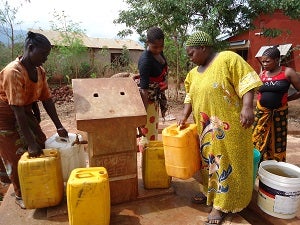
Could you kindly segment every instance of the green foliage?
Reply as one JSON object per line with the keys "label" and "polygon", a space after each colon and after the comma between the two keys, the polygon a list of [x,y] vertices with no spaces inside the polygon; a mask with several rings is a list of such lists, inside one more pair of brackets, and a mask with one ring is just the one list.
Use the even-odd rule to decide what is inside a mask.
{"label": "green foliage", "polygon": [[254,18],[261,14],[262,13],[269,14],[273,14],[275,10],[282,10],[285,14],[286,15],[293,19],[295,19],[299,20],[300,18],[300,2],[297,0],[268,0],[262,1],[252,0],[248,0],[250,1],[246,1],[249,6],[249,10],[247,11],[246,12],[245,16],[249,16],[249,18]]}
{"label": "green foliage", "polygon": [[90,76],[90,78],[97,78],[97,74],[95,73],[91,73]]}
{"label": "green foliage", "polygon": [[165,40],[165,45],[164,52],[165,56],[167,59],[169,67],[169,77],[173,77],[179,81],[182,81],[186,75],[186,71],[188,70],[188,64],[189,60],[187,57],[185,49],[176,45],[174,45],[174,41],[168,38],[166,39]]}
{"label": "green foliage", "polygon": [[113,54],[107,58],[111,57],[111,64],[109,65],[104,66],[103,71],[104,69],[103,73],[110,76],[117,73],[127,71],[132,72],[131,67],[132,69],[132,61],[130,57],[130,52],[128,48],[124,45],[122,49],[121,54],[117,53]]}
{"label": "green foliage", "polygon": [[[211,0],[212,1],[201,0],[159,0],[125,0],[129,7],[125,10],[121,10],[118,18],[113,21],[116,23],[124,23],[127,28],[118,34],[123,37],[136,31],[141,37],[140,40],[145,42],[145,33],[148,28],[152,26],[159,26],[164,30],[166,37],[165,51],[170,67],[170,76],[174,76],[178,83],[181,79],[181,77],[185,76],[188,68],[188,60],[186,56],[184,44],[189,33],[202,29],[215,37],[224,32],[232,32],[244,30],[249,26],[250,22],[249,18],[242,17],[242,12],[248,10],[248,6],[243,4],[247,1]],[[217,42],[217,47],[221,48],[222,45]]]}
{"label": "green foliage", "polygon": [[[145,33],[148,28],[152,26],[158,26],[162,28],[166,35],[165,54],[169,62],[172,76],[176,76],[177,82],[186,73],[188,61],[185,55],[184,44],[189,34],[196,31],[201,30],[208,32],[215,41],[215,47],[219,50],[223,49],[229,44],[215,39],[221,34],[234,35],[243,31],[254,28],[253,23],[254,19],[262,13],[272,14],[277,9],[283,10],[288,16],[294,19],[300,19],[300,1],[296,0],[267,0],[263,1],[253,0],[196,0],[125,0],[129,8],[120,11],[118,18],[114,20],[114,23],[126,24],[126,28],[118,33],[119,36],[124,37],[133,33],[133,31],[137,32],[141,37],[140,41],[145,42]],[[269,37],[274,37],[280,34],[273,29],[266,32]]]}
{"label": "green foliage", "polygon": [[10,53],[10,49],[6,46],[4,44],[0,43],[0,53],[1,51],[0,58],[0,70],[2,70],[11,60]]}
{"label": "green foliage", "polygon": [[11,60],[12,60],[16,57],[15,52],[15,38],[16,38],[14,34],[15,26],[19,25],[22,23],[19,21],[17,21],[16,15],[18,11],[19,7],[13,7],[9,5],[8,1],[1,0],[0,9],[0,33],[5,35],[8,39],[10,43],[9,42]]}
{"label": "green foliage", "polygon": [[120,63],[123,67],[127,67],[129,65],[130,61],[130,53],[127,47],[125,46],[123,46],[122,51],[120,58]]}
{"label": "green foliage", "polygon": [[[165,41],[165,52],[170,68],[170,76],[172,76],[179,82],[185,76],[189,66],[189,61],[186,55],[184,44],[189,34],[199,30],[203,30],[211,34],[215,41],[215,46],[218,50],[222,50],[227,46],[227,42],[221,42],[216,39],[220,34],[225,34],[234,35],[249,29],[253,28],[253,20],[262,13],[270,14],[274,13],[277,9],[282,10],[285,14],[293,19],[300,19],[300,1],[296,0],[267,0],[263,1],[251,0],[178,0],[124,0],[129,7],[119,12],[119,16],[113,23],[122,23],[126,25],[126,29],[119,32],[119,37],[124,37],[136,31],[140,36],[140,41],[145,42],[145,34],[147,29],[152,26],[160,26],[164,31],[166,36]],[[63,12],[53,11],[52,29],[61,33],[61,40],[56,43],[56,47],[52,50],[45,67],[49,75],[63,74],[65,80],[70,82],[71,78],[82,77],[89,77],[94,76],[96,70],[100,75],[104,75],[119,70],[137,70],[130,60],[128,49],[123,48],[121,56],[112,64],[99,60],[89,62],[88,50],[83,44],[82,39],[85,31],[80,28],[80,23],[74,22]],[[18,24],[16,21],[16,15],[18,8],[14,8],[9,5],[8,1],[1,0],[0,13],[0,33],[4,24],[11,26]],[[266,28],[263,32],[265,37],[273,38],[287,31],[282,31],[272,28]],[[11,49],[12,60],[21,52],[21,49]],[[95,54],[104,56],[108,56],[109,52],[105,48]],[[0,63],[7,61],[7,54],[0,56]],[[4,47],[0,46],[1,53],[9,50]],[[14,40],[14,35],[11,35],[12,44]],[[12,18],[12,23],[6,18]],[[16,48],[13,43],[11,48]]]}
{"label": "green foliage", "polygon": [[50,62],[54,63],[54,65],[50,65],[49,72],[51,72],[51,75],[56,74],[62,74],[67,82],[70,83],[72,78],[78,78],[83,72],[86,77],[88,61],[88,49],[84,45],[82,39],[85,35],[84,34],[84,30],[81,29],[79,23],[74,22],[65,15],[64,11],[60,12],[54,11],[53,15],[54,19],[51,22],[51,26],[53,30],[60,33],[61,39],[55,43],[55,49],[51,52],[51,56],[48,58],[51,58]]}
{"label": "green foliage", "polygon": [[274,38],[280,36],[282,34],[282,30],[277,29],[273,28],[266,28],[261,32],[263,32],[263,36],[270,38]]}
{"label": "green foliage", "polygon": [[[12,50],[10,46],[7,46],[0,42],[0,70],[5,67],[8,63],[12,61],[11,56],[11,52]],[[16,57],[13,60],[18,56],[20,56],[22,54],[23,48],[23,44],[21,43],[15,43],[14,46],[13,51],[14,49],[13,55]]]}
{"label": "green foliage", "polygon": [[46,71],[47,79],[49,79],[56,74],[61,74],[60,71],[61,71],[58,58],[57,59],[57,54],[54,53],[55,49],[56,48],[52,49],[48,57],[46,62],[44,63],[44,67]]}
{"label": "green foliage", "polygon": [[295,19],[299,20],[300,18],[300,1],[296,0],[275,0],[259,1],[253,0],[248,2],[252,3],[250,4],[252,11],[255,11],[257,16],[260,12],[272,14],[275,10],[282,10],[285,14],[286,15],[293,19]]}
{"label": "green foliage", "polygon": [[53,15],[54,19],[50,21],[51,25],[51,28],[54,30],[59,31],[63,33],[62,36],[64,38],[63,43],[73,43],[73,39],[77,39],[76,35],[70,35],[69,33],[77,34],[81,35],[84,34],[85,30],[81,29],[80,24],[81,23],[75,22],[71,19],[69,19],[67,15],[65,15],[64,11],[59,12],[55,10],[54,9]]}
{"label": "green foliage", "polygon": [[94,70],[89,63],[85,62],[82,62],[80,65],[79,74],[81,79],[82,78],[86,78],[90,77],[93,72],[94,74],[93,70]]}

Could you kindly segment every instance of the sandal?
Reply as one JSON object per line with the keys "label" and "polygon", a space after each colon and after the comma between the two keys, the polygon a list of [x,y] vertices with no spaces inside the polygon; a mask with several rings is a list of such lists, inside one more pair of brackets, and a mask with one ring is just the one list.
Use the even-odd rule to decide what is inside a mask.
{"label": "sandal", "polygon": [[198,193],[191,198],[192,203],[197,204],[205,204],[207,201],[207,197],[202,193],[200,192]]}
{"label": "sandal", "polygon": [[222,212],[221,211],[219,216],[215,215],[215,216],[208,215],[207,221],[203,223],[205,224],[203,225],[218,225],[222,224],[223,221],[227,214]]}
{"label": "sandal", "polygon": [[16,196],[15,201],[16,204],[22,209],[26,209],[26,207],[21,197]]}

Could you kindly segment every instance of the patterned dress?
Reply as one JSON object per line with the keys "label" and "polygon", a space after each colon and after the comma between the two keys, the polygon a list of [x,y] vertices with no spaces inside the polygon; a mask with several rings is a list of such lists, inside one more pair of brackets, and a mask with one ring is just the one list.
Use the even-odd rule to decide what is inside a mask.
{"label": "patterned dress", "polygon": [[287,134],[288,120],[288,91],[291,83],[287,78],[285,74],[285,67],[282,67],[280,73],[272,77],[268,77],[265,70],[261,74],[261,78],[263,85],[259,88],[258,93],[257,103],[255,111],[255,120],[253,124],[253,131],[252,138],[255,148],[259,150],[262,156],[261,160],[269,160],[286,161]]}
{"label": "patterned dress", "polygon": [[244,94],[262,84],[259,77],[256,73],[240,56],[233,52],[229,51],[225,51],[218,54],[202,74],[197,71],[198,67],[193,68],[187,75],[185,81],[185,85],[187,96],[184,103],[191,103],[195,122],[198,126],[198,130],[200,138],[201,164],[200,172],[203,184],[203,191],[207,196],[207,205],[213,204],[214,208],[226,212],[238,212],[245,208],[249,203],[251,199],[253,187],[253,145],[251,139],[251,129],[244,129],[240,123],[240,114],[242,107],[242,98]]}
{"label": "patterned dress", "polygon": [[139,88],[148,90],[148,96],[147,117],[147,121],[146,125],[142,128],[142,132],[147,138],[147,139],[152,141],[158,139],[159,108],[161,112],[163,119],[167,110],[167,100],[165,95],[165,91],[167,88],[167,83],[168,65],[163,53],[161,53],[162,58],[166,61],[162,64],[156,60],[150,51],[145,50],[142,54],[139,60],[138,65],[139,73],[140,77]]}

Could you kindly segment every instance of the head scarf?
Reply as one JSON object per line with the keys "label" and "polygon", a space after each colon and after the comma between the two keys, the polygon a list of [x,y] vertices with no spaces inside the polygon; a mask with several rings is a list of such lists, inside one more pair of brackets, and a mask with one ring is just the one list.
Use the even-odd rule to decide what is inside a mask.
{"label": "head scarf", "polygon": [[271,47],[267,49],[263,52],[262,56],[267,56],[273,59],[276,59],[280,58],[280,52],[278,48],[276,47],[278,46],[274,46],[272,47]]}
{"label": "head scarf", "polygon": [[213,46],[213,42],[211,36],[208,34],[202,31],[200,31],[191,35],[188,39],[186,43],[186,46],[192,47],[207,46]]}

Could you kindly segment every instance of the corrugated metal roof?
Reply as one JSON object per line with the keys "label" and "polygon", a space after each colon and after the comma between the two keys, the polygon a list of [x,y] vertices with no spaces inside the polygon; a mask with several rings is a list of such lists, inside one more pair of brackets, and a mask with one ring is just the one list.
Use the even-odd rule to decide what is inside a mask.
{"label": "corrugated metal roof", "polygon": [[[124,45],[125,46],[130,50],[139,50],[143,51],[144,47],[136,41],[128,39],[117,39],[99,38],[95,38],[89,37],[85,35],[79,35],[78,37],[82,39],[84,47],[85,46],[91,48],[101,48],[118,49],[122,49]],[[30,31],[43,34],[44,35],[48,38],[52,45],[55,45],[63,40],[61,32],[49,30],[38,30],[30,29]]]}
{"label": "corrugated metal roof", "polygon": [[[283,45],[279,45],[278,48],[280,52],[281,56],[283,56],[287,54],[292,45],[293,44],[285,44]],[[269,48],[274,46],[262,46],[257,53],[255,57],[258,58],[256,57],[261,57],[264,51]]]}

